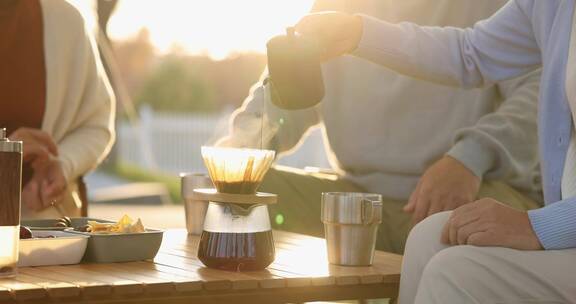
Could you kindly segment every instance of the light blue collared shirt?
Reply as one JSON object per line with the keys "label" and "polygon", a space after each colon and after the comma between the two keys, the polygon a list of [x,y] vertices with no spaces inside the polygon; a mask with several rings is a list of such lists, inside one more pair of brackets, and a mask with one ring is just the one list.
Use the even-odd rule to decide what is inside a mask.
{"label": "light blue collared shirt", "polygon": [[539,67],[543,67],[540,89],[539,114],[539,140],[545,207],[528,212],[534,230],[545,249],[576,248],[576,197],[561,200],[561,179],[572,130],[572,118],[565,87],[566,72],[575,0],[512,0],[491,18],[480,22],[470,29],[419,27],[410,23],[392,24],[364,17],[364,34],[354,54],[412,76],[446,84],[477,87],[524,74]]}

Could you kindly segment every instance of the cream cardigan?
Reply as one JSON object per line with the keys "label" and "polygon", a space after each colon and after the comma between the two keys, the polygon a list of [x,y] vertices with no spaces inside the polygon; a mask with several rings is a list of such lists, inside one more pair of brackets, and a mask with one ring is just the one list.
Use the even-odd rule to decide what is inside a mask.
{"label": "cream cardigan", "polygon": [[81,15],[75,7],[63,0],[40,0],[43,15],[44,33],[44,47],[46,71],[46,106],[41,129],[53,137],[59,148],[59,157],[68,185],[68,189],[62,200],[52,207],[36,212],[22,208],[22,218],[54,218],[65,215],[72,216],[80,216],[81,203],[77,191],[77,179],[98,165],[108,153],[114,140],[115,99],[105,72],[100,60],[95,42]]}
{"label": "cream cardigan", "polygon": [[96,167],[109,151],[114,140],[114,126],[115,104],[114,95],[99,57],[97,48],[91,33],[85,26],[84,19],[74,6],[62,0],[41,0],[44,28],[44,44],[46,71],[46,108],[41,129],[53,136],[59,147],[59,155],[65,176],[69,183],[74,183],[78,177]]}

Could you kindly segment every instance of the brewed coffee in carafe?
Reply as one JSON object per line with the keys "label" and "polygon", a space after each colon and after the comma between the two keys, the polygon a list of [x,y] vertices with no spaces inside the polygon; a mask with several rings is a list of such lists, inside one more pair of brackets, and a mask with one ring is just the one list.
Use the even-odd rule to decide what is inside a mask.
{"label": "brewed coffee in carafe", "polygon": [[264,269],[273,262],[275,255],[274,244],[268,216],[268,211],[266,205],[256,205],[245,207],[233,204],[217,203],[211,202],[208,208],[204,230],[202,234],[197,257],[208,267],[234,271],[248,271]]}
{"label": "brewed coffee in carafe", "polygon": [[[208,267],[234,271],[245,271],[260,270],[265,268],[274,261],[275,255],[274,245],[267,205],[257,203],[256,194],[257,189],[274,158],[274,151],[264,150],[202,147],[202,155],[208,171],[217,191],[214,195],[214,200],[210,200],[198,251],[198,257],[202,263]],[[222,201],[222,197],[233,197],[237,200],[233,202]]]}

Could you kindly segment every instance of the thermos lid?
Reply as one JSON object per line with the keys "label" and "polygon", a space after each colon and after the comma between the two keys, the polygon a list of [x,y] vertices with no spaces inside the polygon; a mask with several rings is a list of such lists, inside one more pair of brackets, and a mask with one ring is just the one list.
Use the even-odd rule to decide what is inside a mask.
{"label": "thermos lid", "polygon": [[22,152],[23,144],[21,141],[11,141],[7,138],[7,134],[6,128],[0,128],[0,152],[16,152],[20,153]]}

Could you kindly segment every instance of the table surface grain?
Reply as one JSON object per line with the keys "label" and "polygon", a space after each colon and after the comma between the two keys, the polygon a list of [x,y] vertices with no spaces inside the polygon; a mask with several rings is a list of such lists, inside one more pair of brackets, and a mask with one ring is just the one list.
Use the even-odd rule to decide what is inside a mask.
{"label": "table surface grain", "polygon": [[188,235],[184,229],[165,230],[162,246],[154,260],[124,263],[102,264],[84,264],[61,266],[23,267],[16,278],[0,280],[0,303],[169,303],[226,303],[275,303],[374,298],[397,297],[400,274],[401,256],[383,252],[376,252],[373,266],[367,267],[352,267],[332,265],[327,262],[325,243],[323,239],[291,233],[275,231],[276,259],[266,270],[254,272],[232,272],[205,268],[196,256],[199,237]]}

